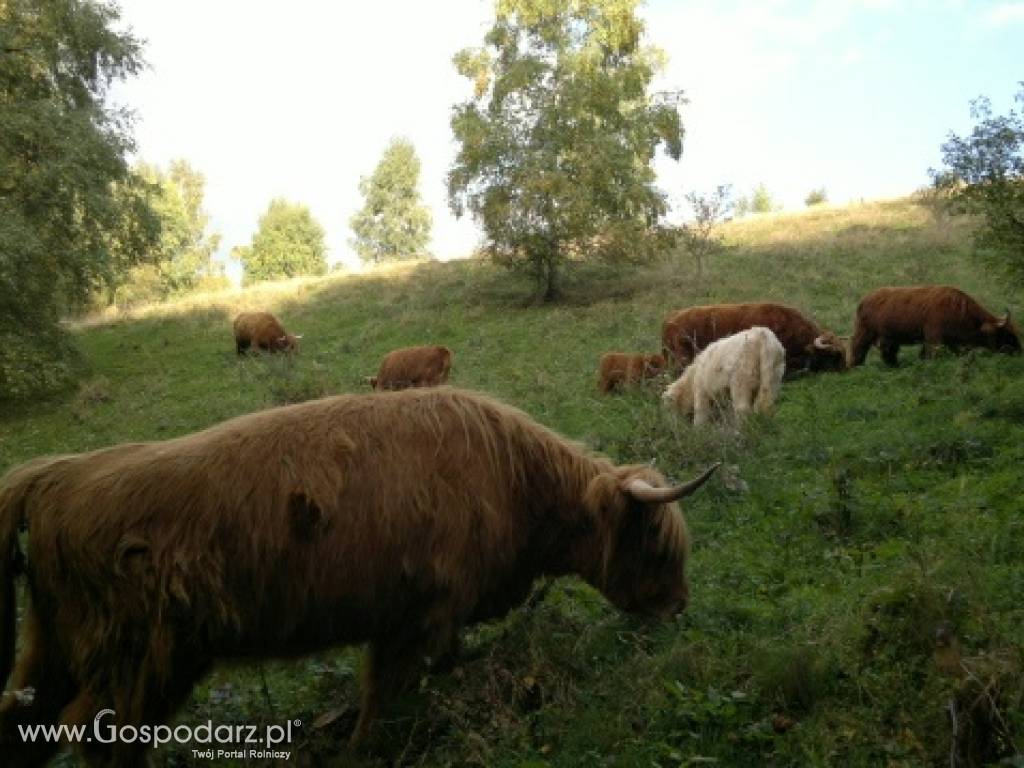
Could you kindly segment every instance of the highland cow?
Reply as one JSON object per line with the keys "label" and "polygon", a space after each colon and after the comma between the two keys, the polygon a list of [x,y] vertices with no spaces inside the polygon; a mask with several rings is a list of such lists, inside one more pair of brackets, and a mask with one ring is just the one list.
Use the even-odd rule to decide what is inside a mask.
{"label": "highland cow", "polygon": [[684,414],[693,416],[695,426],[708,422],[714,412],[724,410],[730,400],[736,416],[742,417],[752,410],[763,412],[770,411],[777,397],[785,369],[785,350],[772,331],[767,328],[756,326],[750,329],[716,341],[700,352],[687,369],[664,393],[664,400]]}
{"label": "highland cow", "polygon": [[[619,466],[586,452],[512,408],[474,393],[441,388],[322,399],[242,416],[195,434],[160,442],[122,445],[89,453],[36,459],[0,477],[0,681],[6,681],[14,663],[15,576],[23,571],[32,597],[24,613],[20,656],[0,708],[0,751],[5,765],[42,765],[59,745],[20,740],[18,724],[88,724],[105,708],[118,727],[160,724],[182,707],[194,685],[219,660],[300,655],[340,645],[369,643],[361,711],[351,743],[364,739],[380,706],[411,678],[423,656],[434,658],[452,645],[461,626],[502,616],[524,601],[539,576],[578,574],[624,611],[655,617],[670,616],[687,605],[688,533],[677,500],[700,488],[716,467],[675,488],[647,465]],[[77,744],[87,759],[133,766],[144,760],[145,744]],[[19,530],[26,530],[27,560],[20,555]]]}
{"label": "highland cow", "polygon": [[272,314],[265,312],[243,312],[234,319],[233,327],[237,354],[240,355],[253,348],[271,352],[283,351],[288,352],[297,350],[299,340],[303,336],[289,334]]}
{"label": "highland cow", "polygon": [[796,309],[783,305],[771,303],[747,303],[699,306],[670,313],[664,321],[662,335],[666,354],[679,369],[686,367],[704,347],[715,341],[755,326],[764,326],[772,331],[786,351],[786,373],[791,374],[800,370],[821,371],[837,371],[846,369],[846,349],[841,340],[832,332],[821,328]]}
{"label": "highland cow", "polygon": [[956,352],[963,347],[981,347],[1004,352],[1021,352],[1021,343],[1018,328],[1011,322],[1009,309],[1002,319],[992,314],[968,294],[952,286],[881,287],[863,297],[857,308],[854,334],[851,347],[851,365],[862,365],[872,345],[877,343],[883,360],[889,366],[897,365],[900,345],[922,343],[921,357],[930,356],[938,346],[945,346]]}
{"label": "highland cow", "polygon": [[435,386],[447,382],[452,364],[453,354],[447,346],[427,345],[396,349],[388,353],[382,358],[377,375],[367,380],[371,387],[380,390],[394,390],[415,387]]}
{"label": "highland cow", "polygon": [[664,356],[660,354],[640,354],[613,352],[602,354],[599,365],[599,388],[601,392],[608,393],[620,386],[626,384],[633,384],[658,376],[666,367],[666,361]]}

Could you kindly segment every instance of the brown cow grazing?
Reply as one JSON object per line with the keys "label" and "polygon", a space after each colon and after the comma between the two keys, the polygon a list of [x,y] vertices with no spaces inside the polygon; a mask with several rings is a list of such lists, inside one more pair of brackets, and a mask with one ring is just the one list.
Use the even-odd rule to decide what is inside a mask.
{"label": "brown cow grazing", "polygon": [[286,351],[290,352],[297,349],[299,340],[303,336],[289,334],[272,314],[265,312],[242,312],[235,319],[233,325],[237,354],[241,355],[252,348],[255,348],[270,352]]}
{"label": "brown cow grazing", "polygon": [[1002,319],[990,313],[968,294],[952,286],[913,286],[909,287],[882,287],[864,296],[858,305],[851,349],[851,364],[855,366],[863,364],[870,347],[877,342],[883,361],[888,365],[897,366],[899,346],[922,343],[921,357],[927,357],[935,347],[944,345],[957,352],[961,347],[986,347],[995,351],[1020,352],[1021,346],[1018,328],[1011,322],[1009,310]]}
{"label": "brown cow grazing", "polygon": [[599,388],[602,393],[609,393],[620,385],[638,383],[645,379],[654,378],[666,369],[666,360],[663,354],[640,354],[613,352],[602,354],[599,365]]}
{"label": "brown cow grazing", "polygon": [[[153,443],[127,444],[85,454],[36,459],[0,477],[0,684],[7,679],[14,661],[15,575],[23,570],[30,586],[17,665],[0,707],[0,751],[4,765],[42,765],[59,746],[21,741],[18,724],[90,724],[99,712],[110,708],[104,727],[163,723],[186,701],[193,686],[219,660],[299,655],[344,644],[369,643],[362,707],[351,741],[365,738],[380,705],[414,675],[420,659],[447,651],[462,626],[499,617],[524,601],[537,577],[578,574],[624,611],[655,617],[670,616],[687,605],[688,533],[677,501],[703,485],[715,467],[682,486],[666,487],[662,476],[647,465],[617,466],[542,427],[522,412],[477,394],[446,388],[324,398],[243,416],[189,436]],[[87,759],[127,766],[141,765],[147,744],[77,744]],[[27,562],[19,552],[19,530],[27,530]]]}
{"label": "brown cow grazing", "polygon": [[447,382],[454,355],[448,347],[439,345],[427,345],[396,349],[388,353],[382,358],[377,375],[368,379],[370,386],[378,390],[394,390],[412,387],[435,386]]}
{"label": "brown cow grazing", "polygon": [[846,369],[846,350],[844,344],[833,332],[823,329],[796,309],[776,303],[743,303],[699,306],[670,313],[664,321],[662,330],[663,344],[667,354],[679,368],[684,368],[691,363],[698,353],[712,342],[756,326],[763,326],[771,330],[785,349],[787,375],[805,369],[812,371],[837,371]]}

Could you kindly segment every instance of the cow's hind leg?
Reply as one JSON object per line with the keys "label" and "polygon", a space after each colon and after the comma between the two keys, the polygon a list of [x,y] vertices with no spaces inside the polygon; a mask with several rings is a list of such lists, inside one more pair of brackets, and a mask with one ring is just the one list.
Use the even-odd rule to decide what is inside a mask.
{"label": "cow's hind leg", "polygon": [[[56,726],[64,709],[76,694],[78,688],[63,658],[46,638],[53,638],[53,633],[44,631],[30,610],[23,633],[22,651],[13,675],[11,688],[0,701],[0,762],[5,767],[42,766],[64,745],[55,738],[45,739],[38,729]],[[37,728],[34,736],[30,736],[24,729]]]}
{"label": "cow's hind leg", "polygon": [[896,342],[890,339],[882,338],[879,343],[882,358],[885,364],[891,367],[898,366],[898,354],[900,345]]}
{"label": "cow's hind leg", "polygon": [[750,386],[733,383],[730,388],[730,395],[735,413],[737,419],[744,419],[751,411],[754,398],[757,392],[756,388],[751,388]]}

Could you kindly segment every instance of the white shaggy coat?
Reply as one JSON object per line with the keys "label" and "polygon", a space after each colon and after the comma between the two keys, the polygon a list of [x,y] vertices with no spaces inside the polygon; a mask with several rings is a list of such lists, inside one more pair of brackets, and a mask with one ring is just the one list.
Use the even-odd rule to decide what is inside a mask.
{"label": "white shaggy coat", "polygon": [[757,326],[713,342],[700,352],[680,377],[667,388],[663,396],[664,400],[686,415],[692,414],[695,426],[706,423],[716,410],[727,408],[729,399],[737,416],[742,417],[752,409],[763,412],[770,411],[776,399],[785,369],[785,350],[773,332],[766,327]]}

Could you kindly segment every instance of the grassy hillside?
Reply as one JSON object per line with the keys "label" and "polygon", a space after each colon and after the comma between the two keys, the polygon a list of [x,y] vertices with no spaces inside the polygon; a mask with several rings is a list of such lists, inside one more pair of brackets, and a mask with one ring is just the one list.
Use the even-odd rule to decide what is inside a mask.
{"label": "grassy hillside", "polygon": [[[596,390],[596,361],[604,350],[658,350],[662,317],[669,310],[706,302],[772,299],[794,304],[840,334],[849,334],[858,297],[880,284],[955,282],[998,311],[1024,302],[971,262],[965,222],[937,220],[909,201],[898,200],[733,222],[726,227],[727,245],[698,283],[686,255],[649,268],[581,268],[562,303],[548,307],[525,301],[527,287],[479,262],[424,264],[360,276],[295,281],[146,309],[130,317],[84,323],[76,332],[90,371],[78,393],[0,416],[0,469],[40,454],[87,450],[122,441],[171,437],[262,407],[340,392],[362,392],[381,355],[396,346],[436,341],[456,351],[452,384],[492,393],[619,461],[650,462],[677,479],[718,458],[727,469],[685,506],[694,540],[691,607],[677,625],[644,626],[618,613],[578,580],[561,580],[531,606],[467,634],[467,658],[450,674],[430,674],[379,722],[368,756],[350,759],[340,748],[355,715],[358,655],[347,650],[291,662],[219,670],[195,693],[182,721],[303,722],[296,758],[308,765],[663,766],[696,765],[950,765],[951,754],[977,766],[1024,752],[1024,358],[978,352],[923,361],[906,348],[900,370],[884,370],[875,351],[865,367],[849,373],[802,378],[784,385],[776,414],[744,426],[696,431],[665,416],[655,387],[604,398]],[[236,359],[229,328],[232,315],[245,308],[270,308],[291,331],[305,334],[300,357]],[[185,748],[162,749],[157,764],[204,765]]]}

